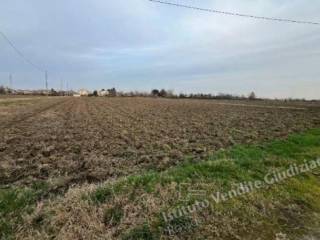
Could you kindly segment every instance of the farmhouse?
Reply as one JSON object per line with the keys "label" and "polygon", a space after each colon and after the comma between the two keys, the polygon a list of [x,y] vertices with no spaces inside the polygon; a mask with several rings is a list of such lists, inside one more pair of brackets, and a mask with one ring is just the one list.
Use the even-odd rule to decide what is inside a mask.
{"label": "farmhouse", "polygon": [[108,96],[109,95],[109,91],[107,90],[102,89],[102,91],[101,89],[98,93],[98,96],[103,97],[104,96]]}
{"label": "farmhouse", "polygon": [[78,95],[83,96],[89,96],[90,92],[89,91],[85,89],[81,89],[80,91],[79,89]]}

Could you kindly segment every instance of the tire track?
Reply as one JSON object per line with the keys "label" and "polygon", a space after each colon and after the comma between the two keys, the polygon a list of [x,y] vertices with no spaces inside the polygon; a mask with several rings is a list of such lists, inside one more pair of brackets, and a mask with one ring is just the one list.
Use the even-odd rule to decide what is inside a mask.
{"label": "tire track", "polygon": [[58,106],[64,102],[65,102],[65,100],[61,100],[63,101],[56,102],[47,106],[44,107],[40,109],[38,109],[31,113],[24,114],[24,116],[12,120],[6,124],[2,125],[2,128],[6,129],[11,128],[18,124],[38,115],[43,113],[49,110]]}
{"label": "tire track", "polygon": [[[57,147],[60,142],[59,137],[60,135],[59,128],[63,133],[65,130],[64,126],[55,127],[53,124],[50,129],[46,129],[46,123],[43,126],[41,120],[37,119],[40,124],[35,124],[35,121],[19,121],[18,125],[15,125],[15,128],[12,127],[8,129],[6,134],[2,136],[4,140],[7,139],[6,144],[6,152],[0,152],[1,159],[0,160],[0,165],[6,161],[14,166],[7,172],[7,176],[3,176],[0,174],[1,184],[8,184],[23,181],[31,177],[38,179],[46,178],[46,174],[42,177],[41,168],[43,160],[39,159],[39,155],[45,150],[46,146],[39,147],[41,142],[48,145]],[[70,103],[70,98],[66,101],[60,101],[45,107],[38,111],[27,119],[28,120],[42,113],[49,111],[58,112],[55,116],[63,122],[63,118],[65,110],[64,107]],[[48,165],[53,165],[57,162],[53,162]],[[55,137],[57,141],[55,142]],[[48,120],[44,119],[47,122]]]}

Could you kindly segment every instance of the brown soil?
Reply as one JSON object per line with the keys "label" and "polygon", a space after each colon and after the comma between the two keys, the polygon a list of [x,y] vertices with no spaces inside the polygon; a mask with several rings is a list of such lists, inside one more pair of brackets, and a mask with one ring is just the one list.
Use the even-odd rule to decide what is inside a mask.
{"label": "brown soil", "polygon": [[126,175],[148,169],[163,170],[182,162],[187,155],[196,160],[201,160],[211,153],[219,149],[229,147],[235,144],[249,144],[277,138],[284,138],[290,133],[303,131],[307,129],[320,126],[320,107],[316,104],[282,104],[270,102],[239,102],[195,100],[180,100],[137,98],[42,98],[23,101],[17,101],[13,104],[0,103],[0,184],[20,184],[27,185],[36,180],[63,179],[63,185],[84,182],[97,182]]}

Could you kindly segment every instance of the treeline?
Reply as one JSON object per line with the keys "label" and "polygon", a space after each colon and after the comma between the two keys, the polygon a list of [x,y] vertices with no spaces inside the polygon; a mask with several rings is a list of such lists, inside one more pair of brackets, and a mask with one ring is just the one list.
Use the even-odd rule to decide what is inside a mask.
{"label": "treeline", "polygon": [[[187,94],[185,93],[175,94],[173,90],[158,89],[154,89],[150,92],[133,91],[129,92],[117,92],[117,96],[130,97],[154,97],[165,98],[188,99],[204,99],[227,100],[274,100],[288,102],[299,102],[310,101],[303,98],[293,98],[273,99],[261,98],[256,95],[255,92],[252,92],[247,95],[237,95],[225,93],[211,94],[195,93]],[[309,100],[312,102],[318,100]]]}
{"label": "treeline", "polygon": [[[81,96],[98,97],[145,97],[164,98],[187,99],[205,99],[228,100],[259,100],[259,99],[254,92],[252,92],[246,96],[241,94],[241,96],[230,94],[220,93],[216,95],[212,94],[205,94],[201,93],[193,94],[184,94],[186,93],[175,94],[173,90],[158,89],[154,89],[150,92],[132,91],[126,92],[118,91],[114,88],[109,89],[94,90],[93,92],[87,91],[87,93]],[[23,95],[48,96],[71,96],[79,93],[72,91],[61,91],[53,89],[47,90],[15,90],[7,88],[0,86],[0,94]],[[287,101],[298,101],[298,99],[284,99]]]}
{"label": "treeline", "polygon": [[[100,91],[94,90],[93,92],[89,92],[83,96],[104,97],[145,97],[164,98],[187,99],[205,99],[228,100],[273,100],[271,99],[259,98],[253,91],[247,95],[237,95],[224,93],[214,94],[193,93],[189,94],[183,93],[175,94],[173,90],[158,89],[154,89],[150,92],[134,91],[125,92],[121,91],[117,91],[114,87],[106,90],[102,88]],[[7,87],[0,86],[0,95],[23,95],[46,96],[72,96],[79,93],[72,90],[68,91],[64,91],[52,89],[48,90],[19,90],[11,89]],[[272,99],[277,101],[292,102],[300,102],[305,101],[318,102],[318,100],[309,100],[298,98],[285,98],[281,99]]]}
{"label": "treeline", "polygon": [[259,99],[254,92],[252,92],[246,96],[244,95],[239,96],[239,95],[228,94],[224,93],[220,93],[216,95],[212,94],[204,94],[200,93],[196,94],[179,94],[179,98],[183,98],[200,99],[207,99],[226,100],[259,100]]}
{"label": "treeline", "polygon": [[75,93],[73,91],[69,91],[57,90],[53,89],[53,88],[49,90],[21,90],[11,89],[7,87],[1,86],[0,87],[0,95],[22,95],[41,96],[71,96]]}
{"label": "treeline", "polygon": [[13,91],[9,88],[3,87],[5,86],[0,86],[0,95],[11,94],[12,92]]}
{"label": "treeline", "polygon": [[216,95],[212,94],[205,94],[201,93],[193,94],[194,93],[188,94],[183,93],[177,94],[175,94],[173,90],[158,89],[154,89],[150,92],[141,92],[137,91],[131,92],[118,92],[118,96],[137,97],[152,97],[167,98],[171,98],[192,99],[214,99],[223,100],[221,99],[228,100],[255,100],[259,99],[254,92],[252,92],[246,96],[244,95],[239,96],[237,95],[230,94],[220,93]]}

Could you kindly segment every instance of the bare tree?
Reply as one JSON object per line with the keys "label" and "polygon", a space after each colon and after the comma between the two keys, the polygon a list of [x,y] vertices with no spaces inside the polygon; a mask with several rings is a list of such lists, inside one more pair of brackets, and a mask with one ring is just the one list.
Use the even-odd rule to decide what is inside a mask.
{"label": "bare tree", "polygon": [[255,93],[253,92],[251,92],[248,97],[249,100],[255,100],[257,98]]}
{"label": "bare tree", "polygon": [[108,89],[109,95],[113,97],[117,96],[117,92],[115,88],[110,88],[112,89]]}
{"label": "bare tree", "polygon": [[162,89],[159,94],[160,97],[167,97],[167,91],[164,89]]}
{"label": "bare tree", "polygon": [[151,91],[151,95],[155,96],[159,96],[160,92],[158,89],[154,89]]}
{"label": "bare tree", "polygon": [[4,87],[2,86],[0,86],[0,94],[6,94],[6,91]]}

